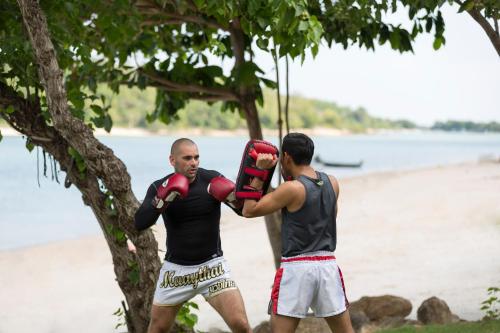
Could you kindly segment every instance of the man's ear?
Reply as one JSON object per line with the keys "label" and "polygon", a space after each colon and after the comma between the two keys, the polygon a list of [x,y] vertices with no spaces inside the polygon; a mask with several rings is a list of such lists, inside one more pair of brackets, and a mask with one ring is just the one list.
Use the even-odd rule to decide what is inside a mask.
{"label": "man's ear", "polygon": [[173,155],[170,155],[169,158],[170,165],[173,167],[175,167],[175,160]]}
{"label": "man's ear", "polygon": [[289,163],[290,161],[291,156],[286,152],[283,152],[282,157],[283,157],[282,164]]}

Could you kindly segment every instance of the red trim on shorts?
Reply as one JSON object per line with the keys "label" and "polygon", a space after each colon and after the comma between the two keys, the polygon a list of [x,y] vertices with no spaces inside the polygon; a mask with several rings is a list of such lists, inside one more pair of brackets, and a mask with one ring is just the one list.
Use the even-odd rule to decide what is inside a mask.
{"label": "red trim on shorts", "polygon": [[349,302],[348,302],[345,290],[345,287],[342,273],[340,267],[337,266],[338,268],[339,273],[341,281],[343,291],[344,295],[345,303],[346,308],[349,307]]}
{"label": "red trim on shorts", "polygon": [[272,307],[272,313],[277,315],[278,297],[279,297],[280,285],[282,278],[283,272],[283,268],[279,268],[276,273],[273,286],[271,295]]}
{"label": "red trim on shorts", "polygon": [[304,256],[302,257],[298,257],[282,259],[281,260],[282,263],[298,261],[319,261],[336,259],[335,256]]}

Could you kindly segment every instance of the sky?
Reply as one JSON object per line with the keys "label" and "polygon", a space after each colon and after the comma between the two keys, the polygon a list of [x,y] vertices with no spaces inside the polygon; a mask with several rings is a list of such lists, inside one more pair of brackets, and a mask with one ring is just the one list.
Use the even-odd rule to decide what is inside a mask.
{"label": "sky", "polygon": [[[321,47],[318,56],[314,59],[310,56],[302,65],[299,60],[290,65],[290,93],[330,101],[352,108],[364,107],[371,115],[392,119],[408,119],[420,125],[432,125],[435,121],[454,120],[470,120],[479,122],[500,121],[500,59],[486,34],[470,16],[464,13],[456,14],[457,8],[447,7],[443,12],[446,28],[445,33],[446,45],[437,51],[432,48],[433,36],[420,36],[414,45],[414,53],[400,54],[385,45],[377,47],[375,52],[353,47],[344,51],[339,45],[332,48]],[[271,56],[263,53],[257,54],[254,60],[264,71],[269,78],[275,79],[274,65]],[[284,59],[280,66],[280,72],[284,74]]]}

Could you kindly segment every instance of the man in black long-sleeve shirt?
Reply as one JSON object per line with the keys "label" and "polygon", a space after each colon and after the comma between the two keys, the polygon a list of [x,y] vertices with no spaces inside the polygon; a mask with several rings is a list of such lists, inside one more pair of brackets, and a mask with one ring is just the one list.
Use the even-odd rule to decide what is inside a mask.
{"label": "man in black long-sleeve shirt", "polygon": [[[135,225],[138,230],[143,230],[155,224],[159,216],[162,215],[167,233],[167,250],[156,288],[151,314],[151,319],[148,332],[152,333],[169,331],[182,304],[198,294],[202,294],[209,303],[222,317],[233,332],[251,332],[241,295],[230,275],[230,269],[222,254],[219,225],[221,213],[221,202],[226,196],[226,189],[229,182],[216,171],[199,168],[199,155],[197,146],[192,140],[183,138],[175,141],[171,149],[170,162],[176,172],[154,182],[148,188],[146,196],[135,217]],[[208,190],[210,184],[210,194]]]}

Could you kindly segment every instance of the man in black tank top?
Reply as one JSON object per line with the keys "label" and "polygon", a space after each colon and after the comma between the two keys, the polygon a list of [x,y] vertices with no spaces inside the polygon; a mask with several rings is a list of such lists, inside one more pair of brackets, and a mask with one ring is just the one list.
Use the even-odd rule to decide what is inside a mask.
{"label": "man in black tank top", "polygon": [[161,214],[167,232],[165,260],[160,272],[151,311],[151,318],[148,333],[169,332],[175,320],[176,314],[185,302],[198,294],[202,294],[212,307],[220,314],[233,332],[251,332],[241,295],[230,275],[230,269],[222,253],[219,227],[221,212],[221,202],[225,202],[234,184],[215,171],[199,168],[199,155],[197,146],[192,140],[184,138],[175,141],[171,147],[170,163],[174,168],[174,173],[155,181],[151,184],[143,201],[135,216],[135,225],[138,230],[143,230],[153,225]]}
{"label": "man in black tank top", "polygon": [[[291,133],[284,137],[281,149],[281,172],[286,182],[282,184],[274,191],[265,195],[258,201],[247,199],[244,204],[243,213],[245,217],[263,216],[278,210],[282,211],[283,224],[281,229],[282,249],[281,265],[276,274],[269,306],[271,317],[272,332],[294,332],[301,318],[308,316],[309,309],[313,310],[314,316],[324,318],[334,333],[354,333],[350,319],[342,274],[333,254],[336,247],[336,220],[339,185],[335,178],[313,169],[310,165],[314,152],[314,144],[308,136],[300,133]],[[262,169],[271,169],[277,162],[276,157],[269,154],[259,154],[255,165]],[[250,185],[261,190],[263,182],[255,176]]]}

